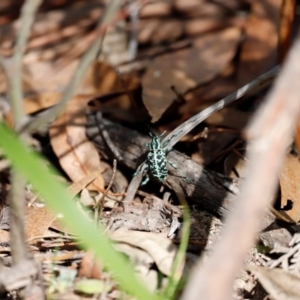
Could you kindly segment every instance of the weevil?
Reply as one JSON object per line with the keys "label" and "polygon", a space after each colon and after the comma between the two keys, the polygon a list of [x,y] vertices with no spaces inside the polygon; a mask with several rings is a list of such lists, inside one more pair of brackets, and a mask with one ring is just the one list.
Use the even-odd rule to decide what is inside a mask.
{"label": "weevil", "polygon": [[[143,171],[145,173],[145,177],[141,184],[144,185],[148,183],[149,179],[149,175],[160,182],[164,183],[166,180],[168,175],[168,171],[167,164],[169,163],[174,169],[178,169],[176,165],[172,162],[167,159],[167,155],[173,148],[166,148],[166,147],[170,141],[174,136],[164,142],[161,141],[161,137],[165,134],[165,130],[162,134],[156,136],[151,133],[148,133],[152,139],[150,143],[145,145],[149,148],[149,152],[146,159],[145,163],[145,167]],[[141,171],[137,171],[134,176],[138,175]]]}

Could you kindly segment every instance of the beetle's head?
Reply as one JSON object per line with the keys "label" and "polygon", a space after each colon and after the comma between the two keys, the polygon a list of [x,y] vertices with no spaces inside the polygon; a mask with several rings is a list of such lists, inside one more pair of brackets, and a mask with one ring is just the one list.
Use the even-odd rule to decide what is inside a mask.
{"label": "beetle's head", "polygon": [[161,137],[165,134],[165,130],[163,133],[157,136],[153,135],[151,132],[149,133],[150,137],[152,137],[151,143],[149,145],[150,150],[156,150],[161,149]]}

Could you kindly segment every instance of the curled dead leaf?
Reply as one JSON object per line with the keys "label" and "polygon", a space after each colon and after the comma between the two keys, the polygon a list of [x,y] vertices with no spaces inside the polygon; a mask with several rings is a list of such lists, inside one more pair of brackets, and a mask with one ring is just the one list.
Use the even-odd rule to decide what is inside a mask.
{"label": "curled dead leaf", "polygon": [[31,242],[35,242],[34,238],[43,236],[47,233],[48,229],[56,218],[56,215],[51,212],[46,206],[41,207],[37,207],[29,206],[31,207],[26,207],[26,214],[25,218],[26,230],[26,235],[27,239]]}
{"label": "curled dead leaf", "polygon": [[[173,244],[171,240],[164,235],[159,234],[150,232],[134,231],[130,231],[122,229],[113,232],[109,235],[114,241],[119,242],[126,243],[144,250],[152,257],[156,264],[159,270],[165,275],[170,276],[175,256],[177,252],[177,247]],[[182,265],[181,271],[183,271],[183,267]]]}
{"label": "curled dead leaf", "polygon": [[296,223],[300,221],[300,189],[299,185],[300,177],[300,166],[299,159],[290,154],[288,154],[285,161],[283,166],[282,171],[279,177],[280,182],[281,194],[281,199],[280,204],[281,208],[288,217]]}
{"label": "curled dead leaf", "polygon": [[[75,96],[67,105],[63,111],[51,126],[49,131],[51,144],[55,153],[59,160],[61,166],[73,182],[78,182],[89,175],[101,169],[100,162],[100,158],[97,150],[93,143],[87,139],[85,132],[86,128],[86,116],[85,111],[87,102],[91,100],[91,96],[82,96]],[[87,187],[90,189],[103,191],[104,187],[104,182],[101,174]]]}
{"label": "curled dead leaf", "polygon": [[278,268],[276,269],[271,269],[264,267],[253,266],[249,268],[256,276],[264,288],[272,297],[272,299],[279,300],[295,300],[300,299],[300,278],[283,270]]}
{"label": "curled dead leaf", "polygon": [[85,253],[84,257],[83,257],[79,267],[78,276],[80,277],[93,278],[97,279],[101,279],[102,271],[102,267],[99,263],[99,261],[96,261],[96,260],[91,253]]}

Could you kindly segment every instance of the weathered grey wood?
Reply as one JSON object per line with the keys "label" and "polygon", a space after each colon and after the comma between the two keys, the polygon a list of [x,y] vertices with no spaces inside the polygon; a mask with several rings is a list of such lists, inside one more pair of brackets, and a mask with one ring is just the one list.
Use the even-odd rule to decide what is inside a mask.
{"label": "weathered grey wood", "polygon": [[[168,159],[176,164],[179,170],[176,170],[169,165],[169,173],[168,182],[172,184],[180,184],[188,200],[193,202],[214,213],[220,216],[225,216],[235,198],[234,191],[238,191],[238,181],[236,181],[204,168],[199,164],[183,154],[173,149],[168,155]],[[136,169],[144,160],[148,150],[144,143],[150,142],[150,137],[143,136],[138,132],[115,123],[104,118],[96,121],[101,123],[109,134],[111,140],[122,158],[119,163],[133,170],[132,174]],[[94,114],[88,116],[87,136],[94,142],[102,156],[110,159],[115,158],[103,138],[96,123]],[[188,181],[184,176],[188,177]]]}
{"label": "weathered grey wood", "polygon": [[[205,168],[200,164],[192,160],[183,154],[175,150],[169,153],[168,158],[177,165],[178,170],[174,170],[170,165],[169,170],[168,182],[172,184],[179,184],[184,192],[186,197],[190,204],[194,203],[215,214],[221,217],[226,216],[235,200],[239,190],[240,180],[236,179],[234,180]],[[150,137],[144,136],[136,131],[104,118],[98,119],[95,114],[88,114],[87,135],[96,145],[102,157],[109,159],[115,158],[114,152],[118,152],[117,156],[123,158],[117,162],[133,170],[133,174],[136,169],[145,159],[148,150],[144,143],[149,143]],[[259,236],[266,246],[273,247],[275,243],[287,246],[292,235],[284,228],[279,229],[276,225],[263,232]],[[262,229],[274,224],[275,216],[266,208],[266,214],[262,222]],[[114,145],[115,149],[111,151],[101,133],[100,127],[106,131],[109,135],[110,142]],[[191,178],[191,182],[184,177]]]}

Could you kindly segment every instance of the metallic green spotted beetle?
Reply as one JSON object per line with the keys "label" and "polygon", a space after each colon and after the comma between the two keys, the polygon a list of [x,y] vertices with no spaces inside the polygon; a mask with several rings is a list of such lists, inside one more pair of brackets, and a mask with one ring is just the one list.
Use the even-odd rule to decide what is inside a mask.
{"label": "metallic green spotted beetle", "polygon": [[[149,148],[149,152],[146,159],[145,163],[145,167],[143,171],[145,174],[145,178],[140,185],[146,185],[149,180],[149,175],[155,179],[159,181],[164,183],[166,181],[168,174],[167,163],[169,163],[173,168],[177,169],[176,165],[167,159],[167,155],[173,148],[166,148],[167,144],[172,140],[170,139],[162,143],[160,138],[165,134],[165,130],[161,135],[156,136],[149,132],[150,137],[152,137],[151,143],[145,145]],[[138,175],[141,171],[137,171],[134,176]]]}

